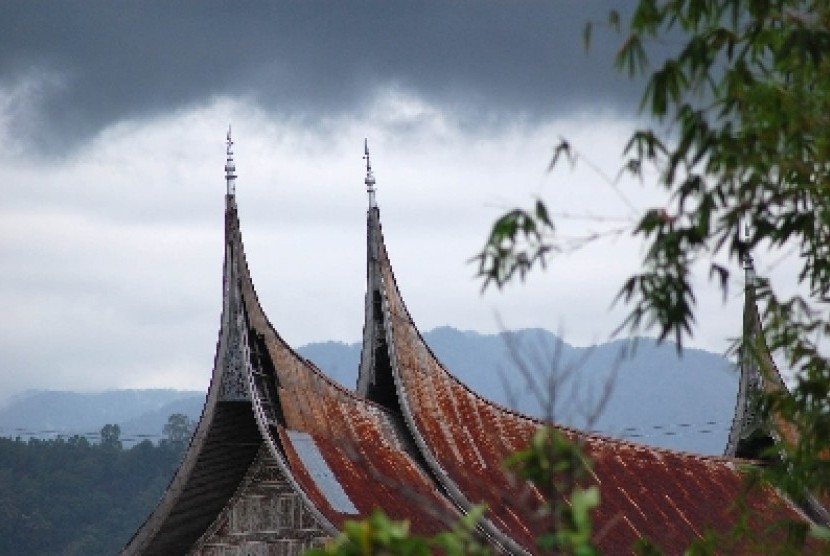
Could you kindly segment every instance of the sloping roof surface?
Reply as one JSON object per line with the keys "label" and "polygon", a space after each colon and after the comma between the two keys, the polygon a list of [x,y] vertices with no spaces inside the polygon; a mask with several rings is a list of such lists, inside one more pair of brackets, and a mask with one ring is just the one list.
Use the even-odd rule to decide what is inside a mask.
{"label": "sloping roof surface", "polygon": [[368,516],[375,508],[381,507],[392,518],[410,520],[413,531],[428,535],[443,530],[460,515],[417,460],[419,453],[407,443],[408,437],[400,420],[384,408],[359,397],[333,382],[314,366],[290,349],[269,323],[258,301],[246,263],[237,225],[239,284],[243,301],[254,384],[253,395],[258,421],[278,460],[321,518],[339,529],[345,520]]}
{"label": "sloping roof surface", "polygon": [[[402,300],[383,241],[377,208],[370,209],[370,276],[361,385],[384,403],[384,407],[350,392],[336,384],[291,349],[271,326],[259,304],[246,262],[233,195],[227,195],[224,307],[213,377],[203,416],[182,464],[160,504],[124,551],[128,554],[176,554],[186,552],[231,499],[264,441],[288,482],[293,486],[322,528],[334,533],[346,520],[366,516],[379,506],[392,518],[409,520],[414,533],[430,534],[446,529],[462,510],[483,501],[488,507],[482,530],[499,548],[513,553],[535,552],[535,540],[548,525],[537,513],[542,497],[531,485],[515,480],[502,464],[507,456],[522,448],[543,423],[482,399],[445,370],[423,341]],[[741,494],[742,478],[733,460],[692,456],[562,429],[563,433],[582,444],[594,463],[593,480],[600,486],[602,502],[594,517],[596,542],[605,553],[626,553],[637,538],[647,537],[668,553],[678,553],[708,528],[722,531],[734,521],[732,504]],[[760,531],[782,517],[798,517],[771,489],[760,489],[748,496],[752,529]]]}
{"label": "sloping roof surface", "polygon": [[[586,452],[594,460],[594,477],[601,490],[601,503],[594,516],[597,544],[608,552],[630,545],[641,537],[650,539],[668,554],[681,554],[694,539],[702,537],[707,530],[725,534],[739,517],[735,505],[744,491],[744,477],[734,461],[715,457],[703,457],[657,449],[605,438],[588,437],[584,439]],[[758,486],[746,498],[750,529],[757,532],[756,540],[781,541],[780,531],[764,533],[782,519],[804,520],[801,516],[771,488]]]}
{"label": "sloping roof surface", "polygon": [[228,371],[227,361],[232,358],[234,347],[230,339],[236,312],[229,295],[231,283],[235,281],[234,269],[231,260],[235,247],[231,241],[230,230],[235,221],[235,207],[232,197],[228,195],[226,202],[224,284],[223,310],[211,382],[200,422],[180,465],[158,505],[123,550],[123,554],[167,555],[185,553],[210,525],[233,495],[253,462],[263,441],[258,429],[250,400],[223,398],[223,389]]}
{"label": "sloping roof surface", "polygon": [[270,325],[257,299],[245,259],[234,196],[226,196],[226,234],[223,312],[213,376],[203,415],[181,465],[159,504],[125,549],[124,554],[182,554],[187,552],[231,500],[263,443],[267,443],[280,468],[324,529],[334,534],[344,520],[368,516],[376,507],[381,507],[393,518],[410,520],[414,532],[430,534],[442,531],[460,515],[424,469],[399,417],[333,383],[315,367],[292,351]]}
{"label": "sloping roof surface", "polygon": [[[480,397],[451,375],[440,363],[422,339],[401,298],[382,237],[379,218],[370,219],[378,245],[378,270],[382,287],[384,327],[397,390],[407,422],[437,477],[461,508],[480,502],[487,503],[488,532],[508,550],[535,552],[535,538],[545,531],[548,523],[536,511],[541,501],[539,493],[527,484],[516,482],[502,464],[509,454],[524,447],[542,422],[516,413]],[[742,492],[743,477],[732,460],[679,453],[561,429],[567,436],[582,443],[585,451],[594,462],[593,473],[601,493],[601,503],[594,517],[597,545],[606,553],[626,552],[637,538],[647,537],[668,553],[679,553],[708,528],[724,532],[736,519],[732,507]],[[759,531],[782,517],[798,518],[798,514],[769,488],[753,491],[747,499],[753,525]]]}

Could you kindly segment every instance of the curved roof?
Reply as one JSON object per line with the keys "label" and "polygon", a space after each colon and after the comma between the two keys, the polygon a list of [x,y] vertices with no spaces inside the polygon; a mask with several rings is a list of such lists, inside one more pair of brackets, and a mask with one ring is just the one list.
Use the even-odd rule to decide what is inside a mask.
{"label": "curved roof", "polygon": [[232,255],[238,248],[231,232],[236,225],[235,205],[232,195],[226,198],[225,239],[225,260],[223,274],[223,308],[212,376],[203,412],[194,435],[179,467],[158,505],[124,548],[123,554],[167,555],[185,553],[200,537],[218,515],[240,485],[263,443],[250,402],[240,384],[241,378],[238,363],[240,356],[235,323],[237,316],[237,301],[232,294],[236,279]]}
{"label": "curved roof", "polygon": [[[543,499],[530,484],[519,482],[502,465],[507,456],[524,447],[542,422],[507,409],[474,393],[446,370],[423,341],[401,297],[384,243],[377,209],[370,209],[369,224],[370,253],[375,253],[369,275],[381,299],[380,311],[371,313],[374,326],[365,325],[367,330],[383,328],[390,364],[384,369],[376,365],[371,373],[361,374],[358,388],[380,400],[391,400],[393,394],[368,385],[394,384],[397,403],[417,443],[440,482],[459,506],[466,509],[472,504],[484,502],[488,508],[483,529],[503,549],[516,553],[537,551],[535,539],[547,531],[548,521],[536,511]],[[725,531],[736,520],[733,505],[743,492],[743,478],[734,460],[684,454],[578,432],[558,426],[565,435],[581,444],[593,463],[593,479],[600,487],[601,503],[594,515],[596,545],[604,552],[623,551],[640,537],[647,537],[668,553],[682,552],[691,541],[702,536],[706,530]],[[753,490],[747,498],[752,523],[759,531],[782,517],[800,518],[793,508],[768,487]],[[392,374],[391,380],[379,375],[384,372]],[[364,349],[364,356],[377,358]],[[371,368],[363,364],[361,371]]]}
{"label": "curved roof", "polygon": [[334,535],[346,519],[366,517],[378,506],[395,519],[408,519],[414,532],[427,535],[444,530],[461,515],[428,474],[399,417],[375,403],[360,398],[336,384],[291,349],[273,329],[258,301],[246,262],[234,196],[226,195],[223,311],[212,379],[202,416],[182,462],[159,504],[124,549],[124,554],[183,554],[193,546],[234,496],[263,444],[267,445],[281,471],[325,531]]}
{"label": "curved roof", "polygon": [[[202,417],[180,467],[159,504],[127,546],[124,554],[174,554],[187,552],[233,499],[260,450],[265,448],[321,529],[333,535],[347,519],[366,517],[379,506],[393,519],[408,520],[414,533],[427,535],[442,531],[475,503],[488,504],[480,532],[503,551],[520,554],[536,552],[536,539],[548,529],[548,520],[537,512],[544,499],[531,484],[517,480],[502,465],[507,456],[525,447],[535,431],[546,423],[502,407],[479,396],[448,372],[423,341],[401,297],[383,239],[377,207],[369,208],[366,319],[357,395],[334,383],[289,347],[269,322],[257,298],[244,253],[233,192],[226,196],[223,310],[212,379]],[[604,552],[627,552],[634,540],[647,537],[665,552],[678,553],[710,529],[723,532],[735,521],[734,505],[745,487],[736,460],[696,456],[638,445],[558,427],[563,434],[580,443],[593,462],[592,480],[600,487],[601,503],[594,515],[595,543]],[[789,504],[769,488],[760,487],[746,497],[751,530],[761,532],[785,517],[799,517]]]}
{"label": "curved roof", "polygon": [[399,418],[379,405],[359,397],[333,382],[309,362],[298,355],[285,343],[268,321],[258,301],[241,248],[238,252],[239,281],[252,368],[254,404],[259,425],[277,457],[319,515],[337,530],[345,520],[368,516],[374,509],[380,507],[392,518],[409,520],[413,531],[422,534],[432,534],[446,529],[460,515],[419,462],[419,454],[409,442],[409,438]]}

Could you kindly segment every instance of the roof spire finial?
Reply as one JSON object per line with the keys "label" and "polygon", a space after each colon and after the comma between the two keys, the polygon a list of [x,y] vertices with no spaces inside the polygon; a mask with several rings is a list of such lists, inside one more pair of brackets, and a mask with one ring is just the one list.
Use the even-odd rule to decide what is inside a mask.
{"label": "roof spire finial", "polygon": [[366,161],[366,177],[364,181],[369,197],[369,202],[370,208],[376,207],[375,192],[375,179],[372,171],[368,143],[368,139],[364,139],[364,155],[363,157]]}
{"label": "roof spire finial", "polygon": [[234,143],[231,136],[231,127],[229,123],[226,144],[226,152],[227,156],[225,168],[226,173],[227,195],[235,195],[236,167],[233,158],[233,151],[232,147]]}

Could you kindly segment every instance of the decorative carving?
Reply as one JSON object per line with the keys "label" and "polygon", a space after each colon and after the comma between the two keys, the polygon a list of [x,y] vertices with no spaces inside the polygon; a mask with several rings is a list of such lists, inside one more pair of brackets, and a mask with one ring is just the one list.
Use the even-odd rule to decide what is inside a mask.
{"label": "decorative carving", "polygon": [[301,499],[279,472],[276,463],[266,449],[262,451],[249,472],[240,490],[190,554],[194,556],[248,556],[299,555],[312,548],[323,546],[329,538],[313,517],[306,509]]}
{"label": "decorative carving", "polygon": [[[226,345],[220,394],[220,401],[250,401],[250,396],[248,385],[249,363],[250,357],[244,311],[241,305],[241,295],[236,280],[232,280],[228,297],[228,311]],[[237,277],[236,261],[234,261],[231,276]]]}

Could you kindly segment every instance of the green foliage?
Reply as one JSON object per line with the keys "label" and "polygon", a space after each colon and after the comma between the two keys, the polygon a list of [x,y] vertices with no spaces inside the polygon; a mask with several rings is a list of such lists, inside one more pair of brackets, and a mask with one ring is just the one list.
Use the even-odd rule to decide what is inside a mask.
{"label": "green foliage", "polygon": [[[830,202],[827,183],[830,172],[830,115],[828,93],[830,82],[830,9],[826,2],[798,0],[751,2],[736,0],[644,0],[638,3],[627,25],[621,25],[619,13],[611,12],[608,25],[625,33],[615,63],[620,70],[647,78],[641,107],[661,125],[635,130],[625,148],[628,158],[622,170],[640,175],[643,167],[652,166],[659,171],[658,185],[673,193],[671,206],[647,210],[634,231],[650,244],[642,270],[623,285],[619,296],[634,307],[625,325],[634,330],[658,326],[662,337],[672,336],[681,341],[691,334],[695,298],[690,278],[693,264],[723,250],[737,260],[757,245],[778,249],[799,246],[802,282],[810,294],[781,303],[769,291],[768,298],[778,311],[798,312],[786,320],[793,338],[804,348],[801,360],[815,352],[805,335],[817,321],[808,317],[809,309],[822,302],[830,284]],[[555,231],[542,201],[531,212],[516,208],[498,220],[479,259],[484,285],[502,285],[518,271],[522,276],[554,246],[550,238],[540,237],[539,230]],[[659,45],[660,66],[652,68],[650,46]],[[714,269],[725,289],[726,268]],[[553,166],[568,143],[564,140],[554,155]],[[741,232],[741,223],[748,224],[751,234],[746,239]],[[590,24],[585,37],[590,42]]]}
{"label": "green foliage", "polygon": [[[655,216],[654,210],[642,218],[635,232],[650,242],[642,273],[629,279],[619,294],[634,307],[626,324],[636,330],[644,319],[679,339],[691,333],[694,296],[689,278],[694,262],[723,250],[739,261],[753,248],[782,252],[794,248],[798,254],[800,294],[781,299],[768,282],[762,281],[758,297],[765,302],[764,325],[770,349],[786,353],[788,367],[800,371],[794,392],[774,392],[761,401],[765,414],[776,416],[778,426],[799,432],[773,447],[765,477],[796,501],[804,501],[807,492],[830,495],[830,411],[830,366],[817,347],[830,333],[826,308],[830,286],[830,147],[830,70],[830,6],[826,2],[789,0],[746,2],[720,0],[711,2],[641,2],[632,20],[628,34],[640,41],[658,40],[670,33],[684,38],[679,50],[651,74],[643,98],[643,109],[667,124],[673,133],[641,130],[626,148],[636,165],[653,164],[661,171],[660,184],[673,193],[672,205]],[[766,351],[765,345],[744,345],[760,362]],[[634,53],[622,50],[617,65],[630,65]],[[726,289],[725,269],[719,268],[720,288]],[[748,225],[749,237],[742,235],[741,223]],[[796,545],[800,535],[791,536]]]}
{"label": "green foliage", "polygon": [[33,439],[28,440],[0,438],[0,555],[81,555],[118,553],[158,502],[181,458],[181,451],[144,441],[128,449],[121,447],[120,429],[116,424],[102,427],[100,443],[94,444],[81,435],[51,440]]}
{"label": "green foliage", "polygon": [[101,443],[101,447],[110,450],[119,450],[122,448],[122,444],[120,440],[120,426],[116,424],[107,424],[100,430]]}
{"label": "green foliage", "polygon": [[483,555],[493,554],[493,550],[478,539],[475,535],[475,528],[484,511],[484,507],[476,507],[459,521],[452,529],[431,537],[426,537],[410,534],[408,522],[391,520],[380,510],[376,510],[370,517],[363,520],[346,521],[341,534],[326,548],[306,552],[306,556],[373,556],[377,555],[428,556],[437,552],[450,556]]}
{"label": "green foliage", "polygon": [[[801,279],[814,301],[819,301],[830,284],[830,260],[827,256],[828,191],[830,130],[827,124],[830,35],[826,2],[781,0],[765,2],[723,0],[709,2],[640,2],[631,20],[625,44],[659,42],[669,36],[679,41],[677,49],[652,71],[646,48],[621,48],[617,58],[618,67],[636,68],[632,73],[648,77],[641,107],[667,127],[638,130],[626,146],[630,167],[655,166],[660,173],[659,184],[673,193],[671,206],[645,213],[635,231],[650,243],[643,271],[626,282],[620,295],[634,307],[626,324],[634,330],[656,324],[664,337],[670,334],[681,340],[691,334],[694,300],[690,277],[692,265],[722,250],[738,260],[757,245],[775,249],[800,247]],[[793,339],[801,343],[812,323],[807,321],[787,323]],[[740,224],[747,224],[751,233],[744,239]],[[767,300],[777,306],[778,301],[770,290]],[[799,304],[807,299],[796,297],[791,300]]]}
{"label": "green foliage", "polygon": [[[516,274],[522,279],[537,263],[544,267],[547,255],[554,248],[546,239],[546,234],[555,231],[544,203],[538,200],[534,211],[530,212],[517,208],[501,216],[494,224],[484,250],[473,259],[479,263],[479,275],[484,277],[483,290],[491,283],[501,287],[513,279]],[[521,244],[522,248],[515,248]]]}
{"label": "green foliage", "polygon": [[510,456],[506,463],[519,477],[531,481],[543,495],[545,503],[539,512],[547,521],[546,531],[537,541],[541,550],[546,553],[565,554],[588,556],[599,554],[591,541],[592,528],[591,511],[600,504],[598,486],[585,484],[590,472],[590,463],[578,444],[566,438],[562,432],[551,426],[541,428],[536,432],[527,448]]}
{"label": "green foliage", "polygon": [[170,445],[178,450],[183,450],[194,433],[196,424],[185,414],[177,413],[169,416],[168,421],[163,428],[163,433],[166,438],[162,442]]}
{"label": "green foliage", "polygon": [[[633,132],[626,146],[622,170],[642,180],[646,168],[657,170],[656,186],[671,193],[667,206],[645,210],[632,232],[643,239],[647,247],[640,271],[624,281],[617,298],[631,308],[620,328],[636,333],[644,329],[656,329],[661,339],[672,337],[679,346],[694,332],[696,270],[704,265],[726,296],[730,270],[714,258],[725,257],[738,266],[751,251],[761,249],[775,257],[795,254],[798,283],[777,289],[762,278],[758,292],[767,344],[740,346],[761,360],[768,349],[784,352],[787,367],[798,373],[794,392],[769,393],[760,403],[765,415],[773,417],[781,439],[764,457],[770,462],[762,477],[797,501],[806,502],[808,494],[830,497],[830,363],[819,347],[830,335],[830,111],[830,3],[823,0],[639,0],[626,23],[617,11],[610,12],[607,27],[623,35],[615,62],[618,71],[647,79],[640,106],[653,123]],[[484,285],[502,286],[518,272],[522,278],[546,253],[555,252],[554,223],[538,215],[539,200],[534,210],[515,209],[500,219],[477,258]],[[790,548],[797,551],[805,536],[795,524],[783,524]],[[718,544],[711,544],[692,547],[692,553],[711,553]],[[595,25],[589,23],[582,38],[589,46]],[[814,527],[813,538],[828,538],[826,530]],[[513,228],[498,225],[505,219],[520,224]],[[537,234],[538,228],[551,232],[546,238]],[[639,550],[651,553],[645,540]],[[798,293],[781,296],[784,289]]]}

